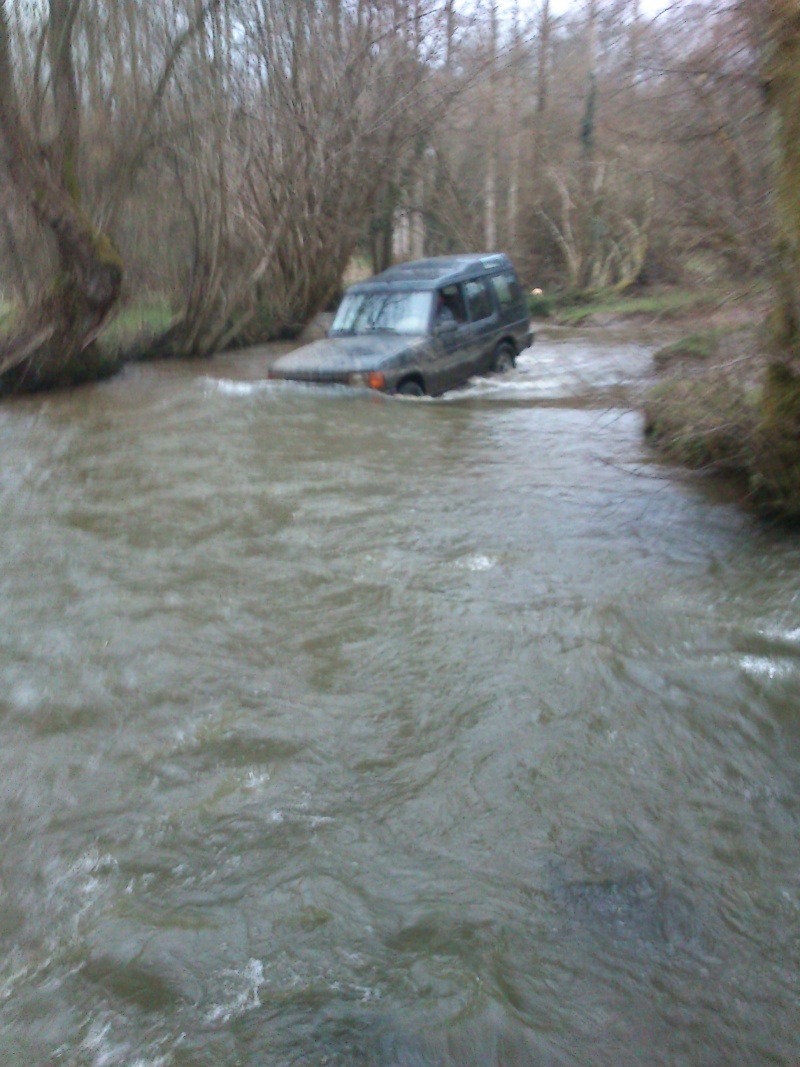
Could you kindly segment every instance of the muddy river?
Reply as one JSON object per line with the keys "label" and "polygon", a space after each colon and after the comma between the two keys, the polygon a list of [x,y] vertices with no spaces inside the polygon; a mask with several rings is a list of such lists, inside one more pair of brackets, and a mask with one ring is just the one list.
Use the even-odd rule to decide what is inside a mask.
{"label": "muddy river", "polygon": [[800,1054],[800,542],[753,519],[696,481],[652,462],[632,400],[650,369],[655,339],[607,330],[584,334],[545,330],[507,379],[478,381],[438,400],[408,400],[266,382],[264,351],[193,365],[142,366],[98,387],[0,406],[0,1063],[5,1067],[477,1067],[794,1066]]}

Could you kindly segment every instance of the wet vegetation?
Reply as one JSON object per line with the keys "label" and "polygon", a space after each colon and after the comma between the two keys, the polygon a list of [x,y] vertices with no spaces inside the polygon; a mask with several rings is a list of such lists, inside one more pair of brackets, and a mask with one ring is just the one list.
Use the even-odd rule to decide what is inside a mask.
{"label": "wet vegetation", "polygon": [[549,318],[562,325],[574,326],[599,324],[606,325],[614,321],[640,320],[655,323],[685,319],[712,310],[731,297],[730,286],[723,289],[715,285],[708,285],[699,289],[681,285],[632,287],[622,294],[611,292],[565,292],[548,295],[531,295],[529,302],[532,317]]}
{"label": "wet vegetation", "polygon": [[667,458],[692,468],[749,475],[755,455],[762,394],[763,362],[753,356],[753,348],[757,343],[756,331],[749,328],[728,332],[723,338],[718,332],[691,335],[660,350],[653,359],[661,371],[661,381],[649,391],[644,407],[646,432]]}
{"label": "wet vegetation", "polygon": [[739,486],[739,494],[746,507],[794,527],[800,523],[800,409],[796,406],[793,376],[770,356],[768,325],[758,318],[756,305],[753,326],[719,327],[687,335],[654,353],[654,362],[660,381],[648,391],[644,404],[645,434],[666,460],[709,475],[732,476]]}

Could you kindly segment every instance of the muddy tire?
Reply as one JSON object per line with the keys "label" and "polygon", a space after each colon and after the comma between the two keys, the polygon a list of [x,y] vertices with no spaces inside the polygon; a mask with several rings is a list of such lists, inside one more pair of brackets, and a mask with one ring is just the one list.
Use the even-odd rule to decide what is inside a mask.
{"label": "muddy tire", "polygon": [[421,397],[426,394],[421,384],[416,379],[410,379],[401,382],[396,391],[397,395],[415,397]]}
{"label": "muddy tire", "polygon": [[491,369],[492,373],[500,374],[504,374],[514,368],[515,364],[515,353],[513,348],[509,343],[505,342],[498,345],[494,352]]}

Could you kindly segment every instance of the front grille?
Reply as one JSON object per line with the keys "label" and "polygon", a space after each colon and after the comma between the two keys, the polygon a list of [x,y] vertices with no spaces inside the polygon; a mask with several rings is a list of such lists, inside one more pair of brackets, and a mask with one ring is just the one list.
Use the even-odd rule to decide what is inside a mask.
{"label": "front grille", "polygon": [[349,384],[349,372],[307,371],[286,371],[273,369],[270,373],[271,378],[318,384]]}

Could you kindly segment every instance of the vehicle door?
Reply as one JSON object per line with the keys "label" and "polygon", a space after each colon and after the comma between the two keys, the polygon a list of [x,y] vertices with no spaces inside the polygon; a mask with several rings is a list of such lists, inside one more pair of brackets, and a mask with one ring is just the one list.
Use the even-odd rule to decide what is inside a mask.
{"label": "vehicle door", "polygon": [[491,369],[493,353],[498,334],[499,320],[495,301],[486,277],[482,276],[464,282],[464,291],[470,322],[471,337],[470,344],[471,374],[485,373]]}
{"label": "vehicle door", "polygon": [[471,375],[472,355],[472,329],[467,311],[463,289],[460,284],[451,284],[438,289],[435,295],[433,314],[433,351],[434,355],[428,375],[430,392],[440,393],[461,383]]}
{"label": "vehicle door", "polygon": [[526,347],[530,338],[530,316],[516,275],[512,268],[491,276],[490,283],[494,291],[499,313],[499,324],[503,334],[510,334],[514,337],[518,352]]}

